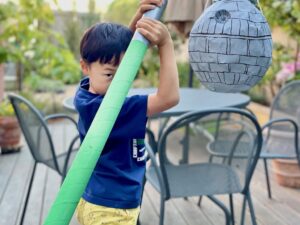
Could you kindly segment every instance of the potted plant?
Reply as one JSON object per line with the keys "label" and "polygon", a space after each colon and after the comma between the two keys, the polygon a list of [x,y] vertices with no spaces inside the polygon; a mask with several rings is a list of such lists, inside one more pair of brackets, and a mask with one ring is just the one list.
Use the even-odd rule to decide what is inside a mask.
{"label": "potted plant", "polygon": [[0,146],[1,154],[10,153],[20,151],[20,145],[21,131],[19,126],[18,121],[14,113],[13,107],[7,99],[6,99],[0,102]]}
{"label": "potted plant", "polygon": [[273,159],[272,162],[273,170],[275,174],[277,182],[281,185],[284,186],[294,188],[300,188],[300,170],[299,165],[297,160],[277,159]]}

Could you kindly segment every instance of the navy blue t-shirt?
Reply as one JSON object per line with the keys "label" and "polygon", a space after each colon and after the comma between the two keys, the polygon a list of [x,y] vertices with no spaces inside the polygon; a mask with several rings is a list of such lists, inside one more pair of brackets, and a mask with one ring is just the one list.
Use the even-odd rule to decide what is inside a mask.
{"label": "navy blue t-shirt", "polygon": [[[124,103],[110,135],[107,141],[82,197],[89,202],[98,205],[115,208],[129,209],[139,207],[142,193],[142,186],[145,170],[145,163],[146,153],[144,143],[145,133],[147,118],[147,95],[135,95],[137,96],[127,97]],[[82,142],[104,97],[88,91],[89,85],[89,78],[84,78],[81,82],[76,94],[74,102],[76,109],[79,114],[78,128]],[[99,134],[102,132],[99,129]]]}

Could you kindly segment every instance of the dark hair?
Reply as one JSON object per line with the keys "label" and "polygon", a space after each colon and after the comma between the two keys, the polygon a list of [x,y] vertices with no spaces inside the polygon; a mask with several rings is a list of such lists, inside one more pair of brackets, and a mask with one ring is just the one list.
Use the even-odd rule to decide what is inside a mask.
{"label": "dark hair", "polygon": [[132,31],[128,28],[122,25],[111,23],[97,23],[88,29],[84,34],[81,40],[80,45],[80,53],[83,60],[89,64],[98,61],[103,64],[108,63],[114,60],[113,64],[117,66],[120,62],[120,55],[125,52],[130,42],[133,35]]}

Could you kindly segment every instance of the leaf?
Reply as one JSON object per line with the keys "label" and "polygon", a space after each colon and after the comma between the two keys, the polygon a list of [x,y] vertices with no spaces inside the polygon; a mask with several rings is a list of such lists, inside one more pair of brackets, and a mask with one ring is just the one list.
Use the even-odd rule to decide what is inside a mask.
{"label": "leaf", "polygon": [[[81,77],[77,75],[79,72],[79,66],[69,49],[62,35],[52,30],[51,29],[50,25],[54,20],[54,15],[48,4],[47,4],[42,0],[20,0],[18,5],[10,3],[1,4],[0,11],[0,24],[1,30],[0,41],[1,45],[0,50],[0,61],[4,61],[9,60],[15,62],[20,62],[23,64],[25,77],[31,74],[39,74],[39,76],[48,77],[58,77],[63,80],[67,80],[63,76],[64,74],[68,74],[68,81],[77,82]],[[28,55],[28,52],[35,52],[32,56]],[[37,81],[36,81],[29,84],[35,86]],[[14,37],[14,41],[9,41],[13,37]],[[70,77],[74,74],[72,78]]]}

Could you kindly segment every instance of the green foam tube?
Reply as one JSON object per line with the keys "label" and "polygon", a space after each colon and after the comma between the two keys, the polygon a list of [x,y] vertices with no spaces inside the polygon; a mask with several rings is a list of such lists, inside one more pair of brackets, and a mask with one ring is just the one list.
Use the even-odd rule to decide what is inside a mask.
{"label": "green foam tube", "polygon": [[[148,46],[148,41],[140,34],[136,32],[125,54],[112,82],[107,92],[84,139],[68,173],[45,220],[44,225],[68,225],[72,217],[96,164],[106,142],[123,104],[144,57]],[[168,2],[164,0],[163,5],[145,13],[145,16],[156,19],[160,18]]]}

